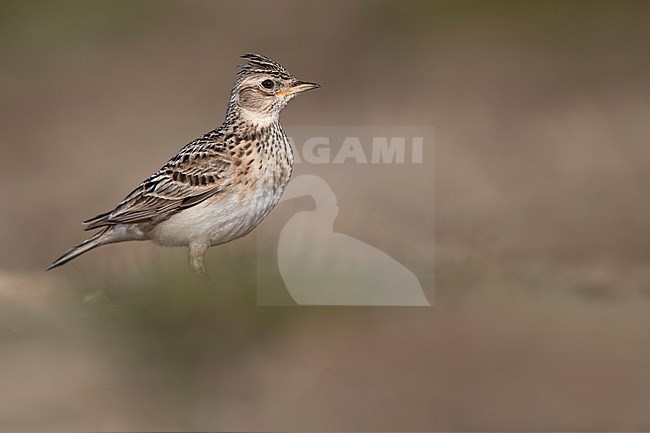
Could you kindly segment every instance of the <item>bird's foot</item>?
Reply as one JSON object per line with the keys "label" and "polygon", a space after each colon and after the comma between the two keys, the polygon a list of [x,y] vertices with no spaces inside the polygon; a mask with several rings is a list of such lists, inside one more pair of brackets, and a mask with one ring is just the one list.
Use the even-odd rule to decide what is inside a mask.
{"label": "bird's foot", "polygon": [[207,250],[208,246],[204,244],[190,244],[189,248],[190,250],[190,266],[194,272],[202,278],[206,280],[210,280],[209,275],[205,267],[204,258],[205,253]]}

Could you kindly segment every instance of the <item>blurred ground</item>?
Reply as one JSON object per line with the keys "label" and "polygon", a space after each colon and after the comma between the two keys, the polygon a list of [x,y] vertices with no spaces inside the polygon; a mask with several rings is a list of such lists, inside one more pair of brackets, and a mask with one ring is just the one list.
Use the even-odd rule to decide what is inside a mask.
{"label": "blurred ground", "polygon": [[[4,2],[0,6],[0,198],[0,431],[137,430],[650,430],[650,277],[649,124],[649,2],[198,2]],[[210,272],[219,276],[218,288],[204,286],[186,271],[186,252],[136,243],[104,247],[51,274],[41,270],[83,236],[78,222],[108,209],[191,139],[221,123],[239,55],[252,50],[277,58],[299,77],[321,83],[322,89],[291,104],[282,115],[284,126],[294,125],[433,125],[436,129],[435,200],[404,200],[406,186],[369,182],[331,165],[342,184],[362,186],[342,194],[340,230],[362,227],[357,237],[420,252],[422,262],[432,262],[429,213],[435,205],[435,276],[419,274],[436,300],[433,308],[260,308],[255,306],[255,240],[252,236],[209,252]],[[376,197],[399,203],[402,212],[380,213]]]}

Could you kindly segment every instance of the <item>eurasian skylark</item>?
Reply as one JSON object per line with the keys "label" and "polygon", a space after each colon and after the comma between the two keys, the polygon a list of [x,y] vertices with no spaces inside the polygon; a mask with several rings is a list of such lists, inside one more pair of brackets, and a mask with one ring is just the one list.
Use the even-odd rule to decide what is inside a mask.
{"label": "eurasian skylark", "polygon": [[291,145],[279,122],[279,113],[297,93],[321,87],[315,83],[299,81],[284,67],[267,57],[257,54],[246,54],[247,63],[241,67],[231,93],[225,120],[222,125],[185,146],[159,170],[143,182],[111,211],[84,222],[85,230],[100,229],[98,233],[71,249],[53,263],[48,269],[59,266],[96,247],[112,243],[135,240],[150,240],[164,246],[189,246],[190,267],[202,276],[207,276],[203,258],[208,248],[242,237],[252,231],[268,214],[279,201],[291,176],[294,160]]}

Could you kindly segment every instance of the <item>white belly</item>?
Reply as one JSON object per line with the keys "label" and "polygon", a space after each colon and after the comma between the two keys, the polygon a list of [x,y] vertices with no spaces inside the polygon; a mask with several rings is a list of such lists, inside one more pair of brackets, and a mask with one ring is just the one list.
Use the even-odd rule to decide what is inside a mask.
{"label": "white belly", "polygon": [[164,246],[187,246],[191,242],[207,243],[212,246],[233,240],[245,235],[255,228],[268,214],[277,203],[285,188],[273,193],[272,189],[260,186],[251,191],[240,194],[218,195],[192,207],[182,211],[156,226],[150,234],[152,241]]}

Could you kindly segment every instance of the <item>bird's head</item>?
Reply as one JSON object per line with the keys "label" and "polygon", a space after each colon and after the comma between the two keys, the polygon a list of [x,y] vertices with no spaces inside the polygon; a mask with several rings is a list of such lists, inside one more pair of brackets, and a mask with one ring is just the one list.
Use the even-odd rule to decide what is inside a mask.
{"label": "bird's head", "polygon": [[265,126],[278,120],[280,112],[293,97],[302,92],[320,87],[321,86],[315,83],[300,81],[281,65],[269,58],[258,54],[246,54],[241,57],[249,60],[242,66],[232,91],[228,111],[228,117],[236,116],[245,121],[261,126]]}

